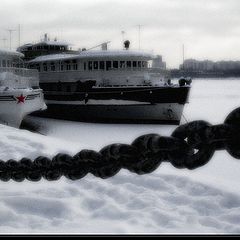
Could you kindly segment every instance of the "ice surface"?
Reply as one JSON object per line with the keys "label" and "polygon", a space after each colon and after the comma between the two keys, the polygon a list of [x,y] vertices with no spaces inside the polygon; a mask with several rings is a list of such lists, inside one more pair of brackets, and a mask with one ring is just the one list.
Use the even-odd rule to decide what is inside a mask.
{"label": "ice surface", "polygon": [[[240,161],[232,158],[224,151],[216,152],[209,164],[197,170],[191,171],[174,169],[170,164],[164,163],[152,174],[139,176],[124,170],[111,179],[103,180],[96,178],[89,174],[84,179],[73,182],[64,178],[56,182],[48,182],[44,180],[37,183],[28,182],[18,183],[11,181],[7,183],[0,182],[0,232],[7,233],[100,233],[240,233],[240,195],[239,191],[240,171]],[[0,141],[1,150],[0,158],[6,160],[11,158],[18,159],[25,157],[36,158],[39,154],[51,157],[59,151],[72,155],[84,148],[99,150],[105,145],[117,142],[130,143],[141,134],[150,133],[156,133],[169,136],[175,128],[174,126],[148,125],[119,125],[80,123],[55,120],[45,120],[33,117],[27,117],[26,121],[34,123],[43,135],[24,130],[20,130],[0,125],[1,136]],[[203,119],[215,124],[222,123],[229,112],[240,105],[240,80],[228,80],[199,80],[194,82],[190,98],[190,103],[185,108],[184,114],[188,121]]]}

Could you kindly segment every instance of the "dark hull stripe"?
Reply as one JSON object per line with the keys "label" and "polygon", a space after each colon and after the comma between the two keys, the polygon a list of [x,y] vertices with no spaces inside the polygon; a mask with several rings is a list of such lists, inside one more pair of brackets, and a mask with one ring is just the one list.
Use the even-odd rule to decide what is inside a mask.
{"label": "dark hull stripe", "polygon": [[26,97],[26,101],[27,100],[35,99],[36,97],[40,97],[40,94],[34,94],[33,95],[29,95]]}
{"label": "dark hull stripe", "polygon": [[36,97],[41,95],[39,94],[30,94],[32,95],[28,95],[28,97]]}
{"label": "dark hull stripe", "polygon": [[129,89],[124,88],[124,90],[119,89],[115,90],[110,88],[107,93],[106,88],[98,89],[98,92],[92,89],[87,92],[65,92],[59,91],[60,92],[53,91],[55,92],[45,91],[44,96],[46,100],[65,101],[77,101],[100,100],[116,100],[135,101],[139,102],[162,103],[178,103],[183,104],[187,102],[189,94],[190,87],[173,87],[157,88],[152,87],[152,88],[145,89],[140,91],[129,91]]}
{"label": "dark hull stripe", "polygon": [[32,113],[29,115],[40,117],[55,119],[67,120],[74,121],[86,122],[93,123],[97,123],[116,124],[141,124],[159,124],[174,125],[178,125],[180,124],[180,120],[167,120],[139,119],[120,119],[100,118],[90,118],[84,119],[84,118],[66,117],[63,112],[63,114],[57,114],[59,115],[48,113],[50,112],[42,112],[37,111],[37,112]]}
{"label": "dark hull stripe", "polygon": [[[180,114],[172,118],[165,115],[163,115],[163,109],[169,107],[168,104],[158,105],[150,105],[146,104],[138,105],[120,105],[122,106],[110,105],[106,106],[98,105],[91,106],[85,105],[80,105],[76,106],[72,105],[48,104],[47,110],[43,111],[36,112],[30,115],[42,117],[75,121],[89,122],[98,123],[145,123],[168,124],[172,124],[176,125],[179,124],[181,116],[181,109]],[[182,108],[183,105],[176,104],[174,109],[174,106],[172,111],[177,111]]]}
{"label": "dark hull stripe", "polygon": [[1,95],[0,100],[14,100],[16,99],[12,96],[2,96]]}
{"label": "dark hull stripe", "polygon": [[[0,101],[17,101],[17,99],[13,96],[0,96]],[[36,98],[36,97],[40,97],[40,94],[35,94],[33,95],[28,95],[26,98],[26,100],[32,100]]]}

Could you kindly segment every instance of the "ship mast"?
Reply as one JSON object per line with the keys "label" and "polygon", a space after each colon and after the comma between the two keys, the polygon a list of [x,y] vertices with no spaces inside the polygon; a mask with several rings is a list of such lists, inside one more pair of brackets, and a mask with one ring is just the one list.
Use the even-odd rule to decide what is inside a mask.
{"label": "ship mast", "polygon": [[10,32],[9,33],[9,47],[11,51],[12,45],[12,32],[17,31],[13,29],[7,29],[6,31]]}
{"label": "ship mast", "polygon": [[21,27],[19,23],[18,28],[18,39],[19,43],[18,44],[20,48],[21,45]]}
{"label": "ship mast", "polygon": [[6,46],[6,43],[7,39],[5,38],[0,39],[3,41],[3,47],[5,50]]}
{"label": "ship mast", "polygon": [[[124,39],[125,31],[123,30],[121,31],[122,37],[122,45],[124,43]],[[124,47],[123,48],[124,50]]]}
{"label": "ship mast", "polygon": [[184,67],[185,57],[185,48],[184,43],[182,47],[182,51],[183,63],[183,69],[184,71]]}
{"label": "ship mast", "polygon": [[141,36],[141,27],[144,25],[137,25],[138,29],[138,36],[139,46],[139,50],[140,50]]}

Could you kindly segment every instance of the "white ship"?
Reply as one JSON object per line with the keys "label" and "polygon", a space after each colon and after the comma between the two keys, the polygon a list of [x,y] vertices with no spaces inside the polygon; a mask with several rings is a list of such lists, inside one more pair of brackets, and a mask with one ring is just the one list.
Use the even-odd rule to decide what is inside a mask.
{"label": "white ship", "polygon": [[35,111],[47,109],[46,108],[42,91],[39,87],[39,75],[37,70],[32,70],[23,68],[22,58],[24,55],[17,52],[4,50],[0,50],[0,123],[2,123],[14,127],[19,127],[23,119],[26,115]]}
{"label": "white ship", "polygon": [[173,84],[167,77],[167,71],[156,67],[159,59],[151,53],[140,51],[135,51],[129,50],[130,41],[125,41],[123,50],[108,50],[107,43],[101,43],[102,49],[98,50],[68,51],[67,44],[62,44],[56,41],[50,41],[45,36],[45,40],[36,44],[30,44],[22,46],[18,50],[26,54],[26,58],[29,68],[34,69],[38,69],[40,76],[40,86],[44,92],[45,99],[48,109],[38,114],[40,116],[72,120],[94,122],[151,122],[171,124],[179,124],[182,114],[184,104],[187,103],[190,89],[190,81],[182,80]]}

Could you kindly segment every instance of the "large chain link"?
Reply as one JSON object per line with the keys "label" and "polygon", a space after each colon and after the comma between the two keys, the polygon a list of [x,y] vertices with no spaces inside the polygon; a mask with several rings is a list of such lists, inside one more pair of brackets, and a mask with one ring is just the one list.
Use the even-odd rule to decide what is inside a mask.
{"label": "large chain link", "polygon": [[112,144],[105,147],[98,152],[90,150],[82,150],[74,156],[59,153],[51,159],[41,156],[33,160],[24,158],[19,161],[9,160],[5,162],[0,159],[0,180],[5,181],[13,180],[20,182],[26,179],[30,181],[38,181],[42,178],[51,181],[57,180],[64,176],[69,179],[74,180],[80,179],[90,173],[97,177],[105,179],[114,176],[123,168],[140,175],[150,173],[157,169],[163,161],[169,162],[175,167],[180,169],[185,168],[192,170],[202,166],[209,162],[216,150],[227,150],[228,153],[235,158],[240,159],[240,107],[229,114],[224,123],[220,125],[213,125],[204,121],[194,121],[180,126],[174,131],[170,137],[162,136],[155,134],[149,134],[141,136],[134,140],[132,144]]}

